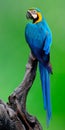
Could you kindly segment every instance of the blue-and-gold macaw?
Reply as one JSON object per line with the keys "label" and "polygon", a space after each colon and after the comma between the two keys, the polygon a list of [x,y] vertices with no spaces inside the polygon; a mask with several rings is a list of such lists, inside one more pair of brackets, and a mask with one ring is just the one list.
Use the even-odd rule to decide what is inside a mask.
{"label": "blue-and-gold macaw", "polygon": [[49,121],[51,117],[51,110],[50,95],[50,73],[52,73],[52,69],[50,63],[50,48],[52,41],[52,33],[45,19],[42,15],[40,10],[36,8],[34,9],[30,9],[28,10],[26,15],[27,19],[31,19],[33,21],[31,22],[26,25],[25,32],[25,37],[28,44],[32,52],[39,62],[40,78],[41,78],[42,88],[43,93],[44,105],[44,109],[46,110],[47,114],[47,126],[49,123]]}

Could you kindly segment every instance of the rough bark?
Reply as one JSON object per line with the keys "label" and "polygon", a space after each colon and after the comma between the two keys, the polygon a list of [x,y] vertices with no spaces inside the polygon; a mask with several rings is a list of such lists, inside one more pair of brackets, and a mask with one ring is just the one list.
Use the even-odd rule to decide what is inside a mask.
{"label": "rough bark", "polygon": [[8,100],[9,100],[8,103],[5,104],[1,99],[0,102],[0,130],[42,130],[42,128],[39,122],[36,117],[33,116],[29,114],[26,110],[26,101],[28,93],[32,85],[36,75],[37,65],[37,59],[35,59],[35,58],[32,54],[32,52],[29,57],[28,62],[26,66],[26,70],[23,82],[20,85],[9,97]]}

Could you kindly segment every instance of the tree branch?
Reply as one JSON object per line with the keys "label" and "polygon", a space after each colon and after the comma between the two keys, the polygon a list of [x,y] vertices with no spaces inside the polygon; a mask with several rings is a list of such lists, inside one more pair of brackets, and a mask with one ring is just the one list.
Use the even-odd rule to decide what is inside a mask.
{"label": "tree branch", "polygon": [[[8,129],[4,129],[7,130],[11,129],[9,130],[42,130],[42,128],[40,124],[36,118],[36,117],[33,116],[29,114],[26,110],[26,101],[28,93],[34,81],[36,75],[37,65],[37,59],[35,59],[35,58],[32,54],[32,52],[29,57],[29,58],[28,62],[26,66],[26,70],[23,82],[20,85],[9,97],[8,100],[9,98],[9,102],[6,104],[1,101],[3,100],[0,100],[0,115],[1,115],[0,117],[1,121],[3,121],[4,124],[7,124],[5,125],[4,126],[8,126],[7,125],[9,122],[9,129]],[[4,125],[1,125],[3,123],[1,123],[0,122],[0,126],[2,126]],[[5,122],[5,118],[6,120],[7,122]],[[4,119],[4,122],[3,120]]]}

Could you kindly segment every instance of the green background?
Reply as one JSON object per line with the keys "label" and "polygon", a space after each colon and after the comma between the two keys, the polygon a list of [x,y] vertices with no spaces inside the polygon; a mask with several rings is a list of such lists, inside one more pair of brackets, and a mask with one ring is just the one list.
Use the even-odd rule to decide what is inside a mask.
{"label": "green background", "polygon": [[[20,83],[23,79],[25,71],[25,67],[27,62],[30,50],[27,44],[26,43],[24,34],[25,30],[26,23],[28,22],[25,17],[27,9],[33,7],[37,7],[41,9],[43,11],[42,12],[47,20],[48,24],[49,24],[53,34],[53,43],[51,49],[51,61],[53,68],[53,76],[51,76],[51,92],[52,112],[52,118],[50,122],[50,126],[49,126],[48,130],[65,130],[65,24],[65,0],[19,0],[0,0],[0,98],[6,102],[8,97]],[[46,123],[46,114],[43,108],[42,93],[40,80],[39,75],[39,71],[37,71],[37,75],[34,83],[29,93],[27,100],[27,111],[32,114],[37,116],[38,119],[42,125],[43,129],[46,130],[47,130]]]}

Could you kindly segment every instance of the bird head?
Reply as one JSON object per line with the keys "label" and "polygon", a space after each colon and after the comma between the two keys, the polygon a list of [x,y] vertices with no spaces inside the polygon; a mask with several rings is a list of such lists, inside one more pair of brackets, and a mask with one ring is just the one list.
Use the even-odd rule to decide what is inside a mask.
{"label": "bird head", "polygon": [[42,21],[42,18],[41,11],[37,8],[33,9],[28,9],[26,14],[26,18],[29,19],[30,19],[34,22],[32,23],[37,23]]}

